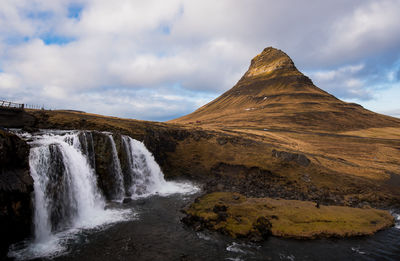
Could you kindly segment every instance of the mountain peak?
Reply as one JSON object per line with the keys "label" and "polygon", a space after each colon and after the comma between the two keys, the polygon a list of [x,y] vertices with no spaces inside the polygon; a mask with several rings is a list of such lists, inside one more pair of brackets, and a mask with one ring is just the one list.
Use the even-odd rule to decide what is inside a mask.
{"label": "mountain peak", "polygon": [[248,70],[235,86],[214,100],[190,114],[171,121],[177,123],[195,123],[210,127],[221,127],[262,129],[286,129],[330,131],[338,131],[351,130],[381,126],[392,126],[400,124],[398,120],[371,112],[358,105],[344,102],[315,86],[309,78],[298,71],[290,57],[281,50],[272,47],[268,47],[252,59]]}
{"label": "mountain peak", "polygon": [[298,72],[293,62],[289,56],[281,50],[271,47],[267,47],[259,54],[252,59],[250,66],[248,70],[243,77],[253,77],[258,76],[267,75],[273,72],[281,70],[290,70]]}

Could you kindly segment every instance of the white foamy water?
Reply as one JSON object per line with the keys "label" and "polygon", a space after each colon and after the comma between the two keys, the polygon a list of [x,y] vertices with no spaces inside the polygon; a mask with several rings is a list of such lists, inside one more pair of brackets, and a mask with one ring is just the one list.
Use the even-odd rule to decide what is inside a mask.
{"label": "white foamy water", "polygon": [[58,134],[49,134],[33,137],[35,139],[31,144],[31,149],[29,159],[31,175],[34,181],[34,240],[13,246],[8,256],[18,259],[30,259],[40,257],[51,257],[63,253],[66,249],[66,242],[84,229],[91,229],[127,219],[131,215],[130,211],[105,210],[105,202],[97,186],[96,176],[87,159],[81,151],[77,132]]}
{"label": "white foamy water", "polygon": [[232,252],[236,253],[240,253],[244,254],[248,252],[244,250],[243,251],[242,247],[247,245],[245,245],[239,244],[235,242],[233,242],[233,243],[227,246],[226,250]]}
{"label": "white foamy water", "polygon": [[198,192],[199,188],[188,182],[182,182],[166,181],[162,172],[159,166],[156,162],[152,154],[147,149],[143,143],[127,136],[123,136],[124,147],[128,156],[128,162],[130,170],[130,175],[131,185],[129,191],[132,198],[146,197],[157,194],[163,196],[179,193],[184,194],[189,194]]}
{"label": "white foamy water", "polygon": [[366,253],[366,252],[361,250],[360,247],[351,247],[351,250],[355,252],[356,253],[360,254],[361,255],[365,255]]}
{"label": "white foamy water", "polygon": [[295,260],[295,256],[294,255],[290,255],[282,254],[283,253],[279,254],[280,261],[281,260],[286,260],[293,261]]}
{"label": "white foamy water", "polygon": [[400,214],[394,213],[391,214],[394,216],[395,220],[395,228],[400,229]]}
{"label": "white foamy water", "polygon": [[196,234],[198,238],[203,240],[210,241],[212,240],[212,238],[201,232],[197,232]]}
{"label": "white foamy water", "polygon": [[[97,177],[95,171],[94,151],[92,134],[78,131],[50,131],[34,136],[27,134],[19,134],[22,138],[30,140],[31,149],[29,158],[30,170],[34,183],[34,221],[34,236],[32,240],[19,243],[12,246],[8,256],[21,260],[45,257],[54,257],[66,253],[68,244],[73,241],[84,231],[92,229],[102,229],[113,223],[135,218],[136,214],[131,210],[107,209],[105,200],[97,185]],[[113,158],[110,163],[115,183],[115,199],[120,200],[127,194],[133,198],[141,198],[155,195],[166,196],[177,193],[190,194],[198,192],[199,188],[188,182],[169,182],[165,180],[161,169],[143,143],[126,136],[122,136],[122,140],[128,162],[129,173],[123,173],[115,142],[112,135],[105,132],[110,141]],[[131,184],[124,184],[126,178]],[[125,191],[125,187],[129,187],[129,191]]]}
{"label": "white foamy water", "polygon": [[113,160],[112,164],[116,187],[115,195],[114,195],[116,200],[122,200],[125,195],[124,182],[123,175],[119,158],[114,139],[113,138],[112,134],[108,134],[109,139],[111,144]]}

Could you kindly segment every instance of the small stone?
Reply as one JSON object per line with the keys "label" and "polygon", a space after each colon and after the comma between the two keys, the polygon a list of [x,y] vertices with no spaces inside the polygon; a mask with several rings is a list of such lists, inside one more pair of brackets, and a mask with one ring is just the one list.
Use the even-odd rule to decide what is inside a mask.
{"label": "small stone", "polygon": [[124,198],[122,203],[125,203],[123,204],[128,203],[132,202],[132,198],[126,197],[128,198]]}
{"label": "small stone", "polygon": [[222,205],[215,205],[213,209],[214,214],[215,213],[222,212],[226,212],[228,208],[226,207],[228,206]]}
{"label": "small stone", "polygon": [[220,137],[218,138],[217,139],[217,143],[220,145],[225,145],[228,141],[226,138]]}
{"label": "small stone", "polygon": [[266,217],[259,217],[256,221],[254,225],[254,227],[260,234],[264,239],[268,237],[271,233],[272,224],[271,223]]}

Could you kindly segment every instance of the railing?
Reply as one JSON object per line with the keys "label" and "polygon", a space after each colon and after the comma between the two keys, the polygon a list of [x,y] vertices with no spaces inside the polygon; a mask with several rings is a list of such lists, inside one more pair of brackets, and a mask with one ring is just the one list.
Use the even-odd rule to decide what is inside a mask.
{"label": "railing", "polygon": [[24,106],[25,109],[33,109],[44,110],[44,105],[42,106],[38,105],[26,104]]}
{"label": "railing", "polygon": [[0,109],[17,110],[32,109],[41,110],[45,110],[45,109],[44,105],[23,104],[1,100],[0,101]]}
{"label": "railing", "polygon": [[15,103],[7,101],[1,100],[0,101],[0,108],[15,109],[23,110],[25,106],[24,104]]}

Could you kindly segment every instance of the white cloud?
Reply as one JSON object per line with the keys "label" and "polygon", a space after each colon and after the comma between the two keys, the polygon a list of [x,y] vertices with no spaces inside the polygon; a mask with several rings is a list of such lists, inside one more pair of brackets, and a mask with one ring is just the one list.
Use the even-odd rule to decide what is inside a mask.
{"label": "white cloud", "polygon": [[[399,1],[342,0],[332,1],[275,1],[253,0],[249,2],[234,0],[211,1],[179,0],[166,1],[160,0],[142,1],[120,0],[67,0],[63,1],[43,0],[6,0],[1,2],[0,15],[0,81],[3,73],[4,86],[22,86],[17,90],[9,87],[3,95],[33,103],[45,103],[52,107],[67,107],[102,113],[129,116],[145,119],[163,119],[188,113],[234,85],[246,70],[252,58],[265,47],[272,45],[285,51],[292,57],[298,68],[307,71],[318,86],[340,97],[367,99],[372,98],[368,74],[379,75],[381,67],[390,66],[393,59],[400,59],[399,52],[389,54],[384,51],[400,44],[399,27],[397,15],[400,11]],[[68,16],[68,8],[73,4],[83,8],[78,18]],[[45,44],[49,37],[64,37],[71,40],[61,44]],[[368,60],[372,57],[379,57],[385,61],[373,68]],[[121,105],[115,105],[111,99],[119,100]]]}
{"label": "white cloud", "polygon": [[43,87],[42,95],[43,95],[46,97],[56,99],[64,99],[69,96],[66,90],[66,89],[59,86],[47,86],[47,85]]}
{"label": "white cloud", "polygon": [[380,113],[388,115],[395,117],[400,118],[400,109],[395,109],[397,110],[389,110],[379,111]]}
{"label": "white cloud", "polygon": [[356,64],[354,65],[348,65],[340,67],[334,70],[329,70],[311,71],[307,73],[313,80],[316,85],[325,90],[346,99],[351,98],[358,98],[362,100],[368,99],[372,99],[371,91],[366,88],[366,82],[363,78],[362,72],[365,68],[365,64]]}
{"label": "white cloud", "polygon": [[363,86],[363,82],[359,79],[351,78],[347,80],[346,79],[345,83],[347,87],[354,88],[359,88]]}
{"label": "white cloud", "polygon": [[6,90],[4,89],[15,90],[19,88],[20,88],[20,82],[18,78],[14,75],[7,73],[0,73],[0,90]]}
{"label": "white cloud", "polygon": [[324,81],[331,81],[338,77],[347,76],[358,72],[364,68],[364,64],[360,64],[356,65],[349,65],[338,68],[334,70],[317,71],[312,73],[313,79]]}
{"label": "white cloud", "polygon": [[400,24],[398,21],[398,17],[400,9],[400,1],[396,0],[383,0],[381,1],[366,1],[364,5],[359,5],[350,15],[340,18],[337,22],[332,25],[332,29],[328,43],[323,50],[322,54],[330,58],[337,57],[343,60],[343,56],[347,59],[351,59],[363,57],[369,52],[374,53],[378,53],[390,48],[397,47],[400,42]]}
{"label": "white cloud", "polygon": [[[371,110],[381,113],[398,117],[400,116],[399,114],[400,110],[398,101],[400,100],[400,83],[386,83],[385,86],[381,86],[381,88],[376,89],[373,94],[374,98],[367,101],[364,101],[363,106]],[[357,102],[361,102],[357,99],[352,99],[348,101]]]}
{"label": "white cloud", "polygon": [[104,0],[91,2],[81,19],[80,25],[85,33],[96,33],[127,34],[131,35],[142,32],[145,30],[152,30],[158,27],[160,23],[169,21],[179,13],[180,4],[180,0],[171,0],[167,2],[160,0],[134,1],[128,0],[113,1]]}

